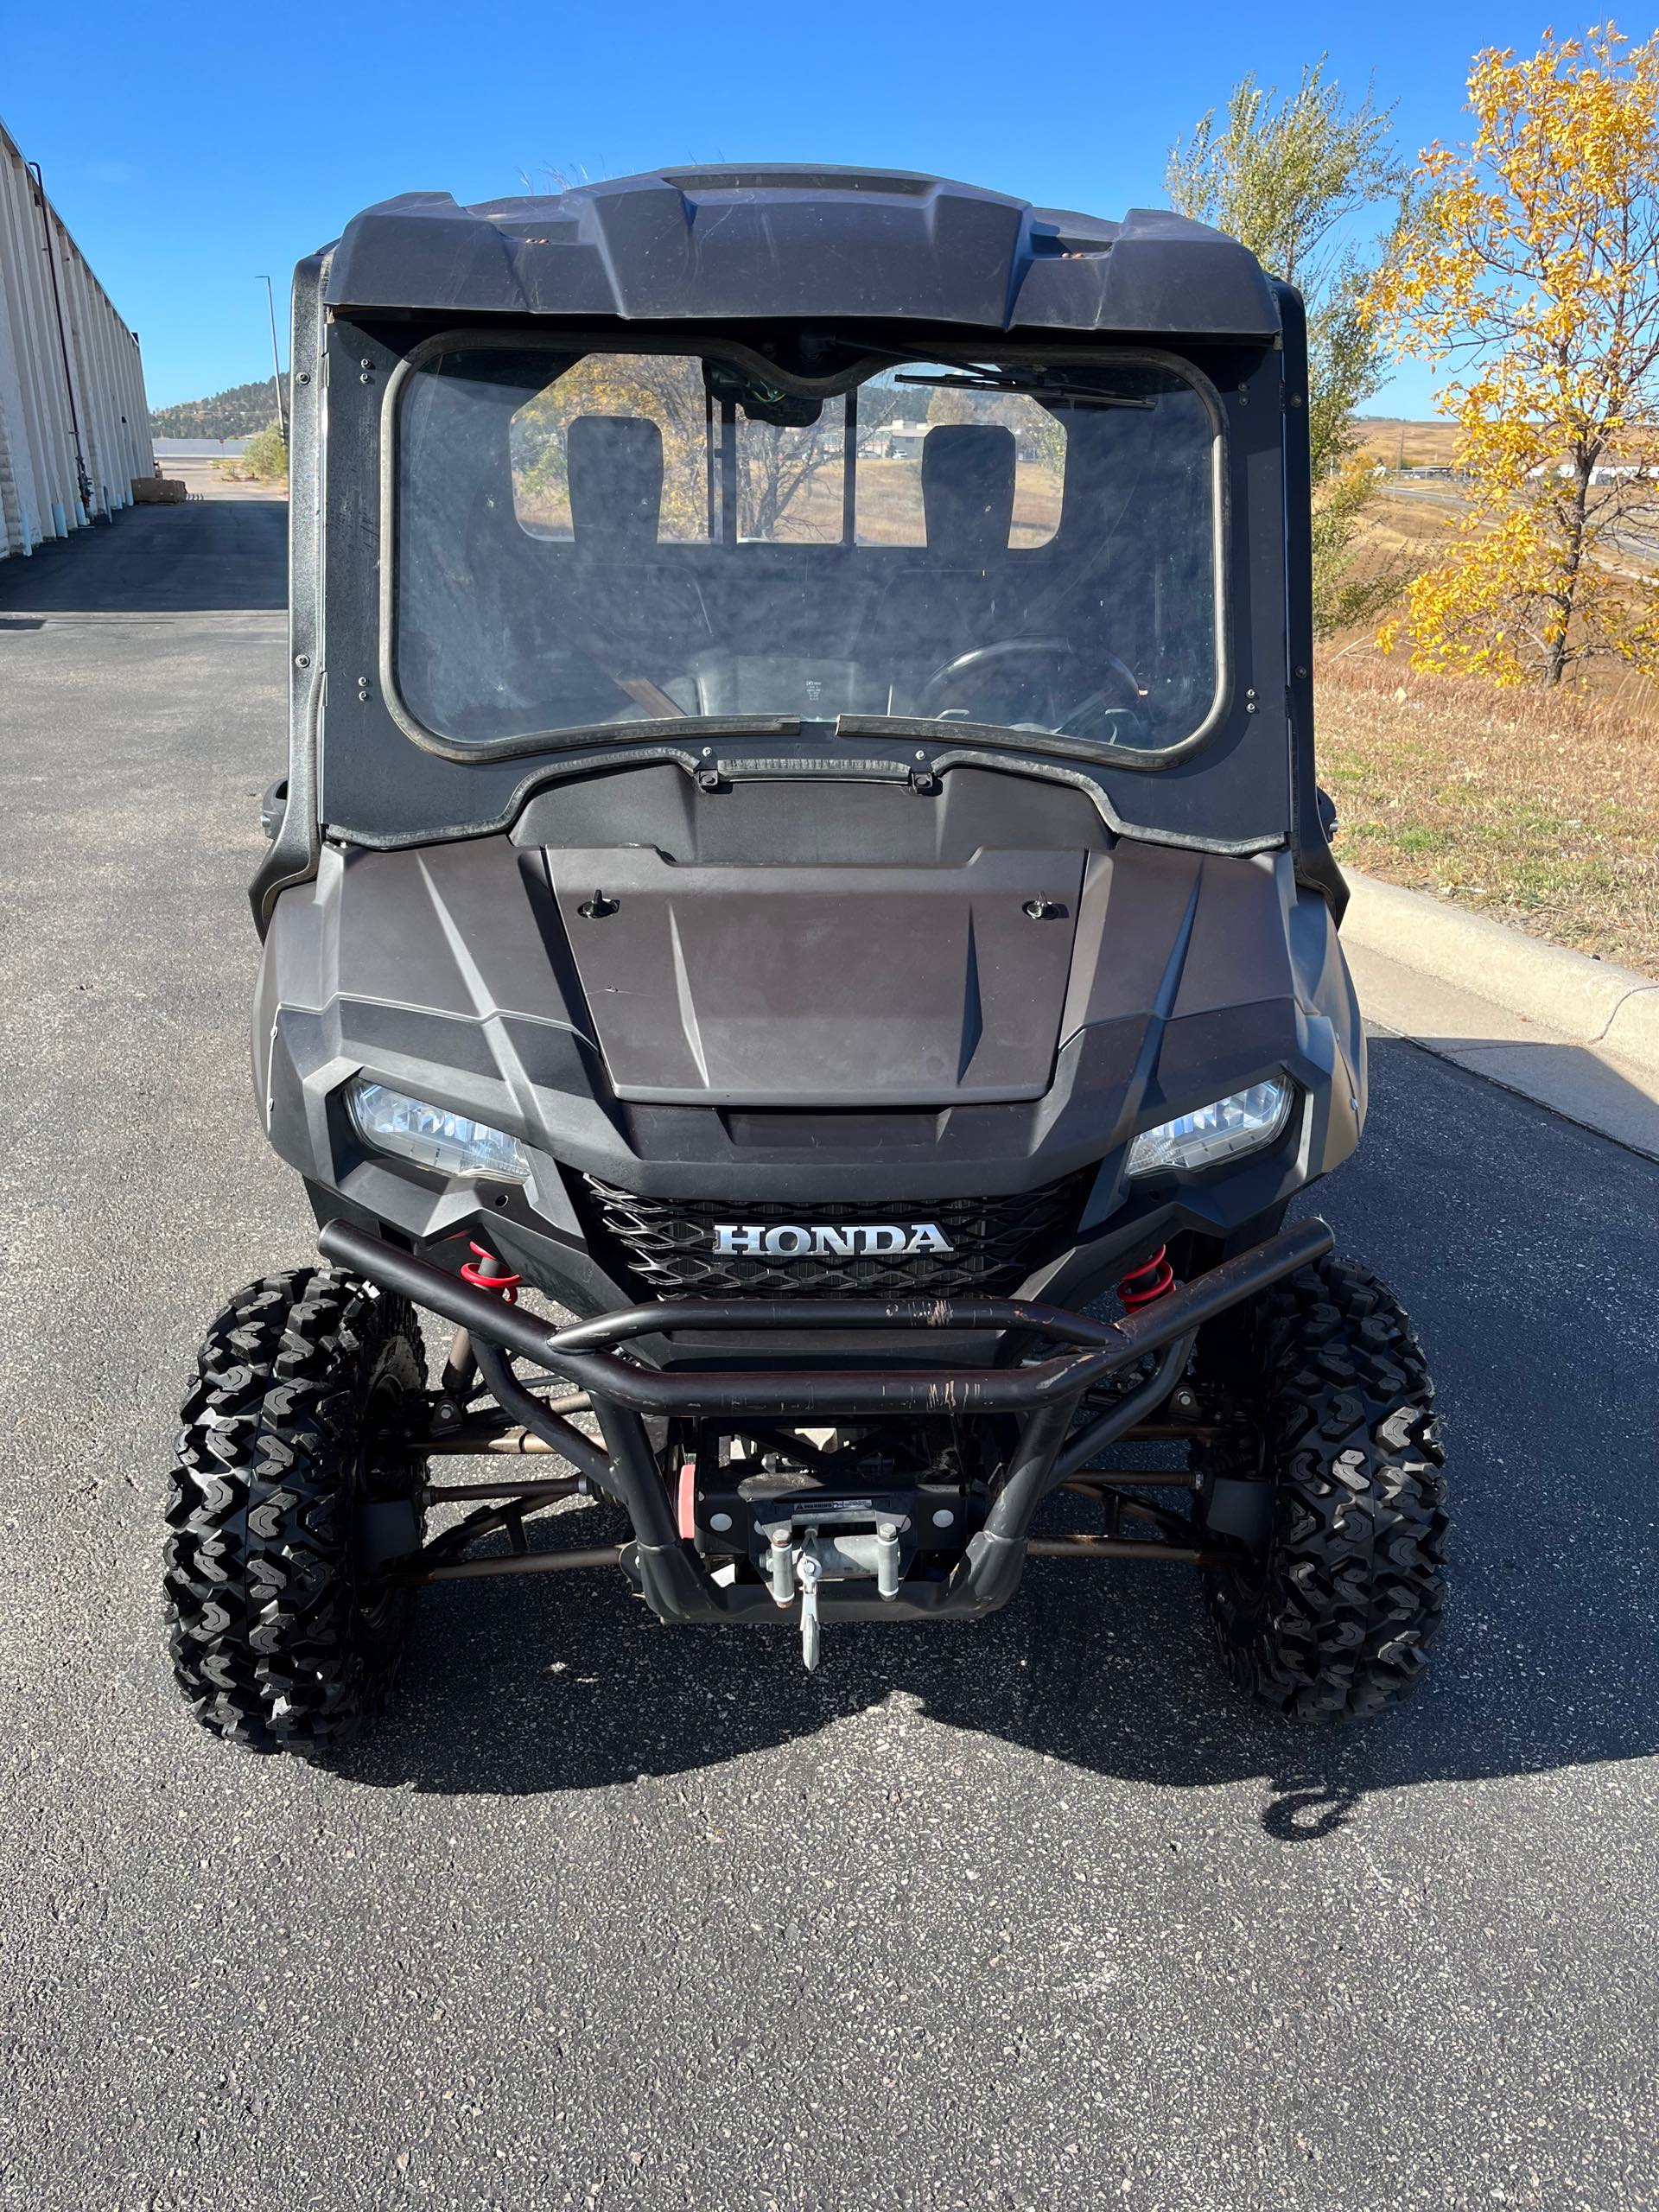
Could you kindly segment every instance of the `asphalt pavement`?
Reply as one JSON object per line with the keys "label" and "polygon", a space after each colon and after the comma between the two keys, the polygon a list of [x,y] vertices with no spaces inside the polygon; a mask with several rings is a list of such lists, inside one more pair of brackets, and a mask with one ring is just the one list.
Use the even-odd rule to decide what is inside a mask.
{"label": "asphalt pavement", "polygon": [[1659,2206],[1656,1322],[1659,1166],[1404,1042],[1379,1044],[1367,1142],[1315,1201],[1414,1310],[1440,1379],[1457,1512],[1455,1590],[1432,1687],[1397,1717],[1339,1735],[1292,1731],[1237,1702],[1209,1653],[1197,1589],[1180,1570],[1038,1563],[1014,1610],[980,1626],[836,1629],[810,1680],[790,1637],[660,1628],[610,1575],[454,1585],[422,1594],[417,1642],[387,1726],[339,1773],[236,1754],[194,1731],[170,1686],[156,1589],[164,1473],[195,1341],[232,1287],[308,1256],[308,1210],[258,1133],[248,1091],[246,1007],[256,950],[243,889],[258,855],[257,801],[284,748],[280,506],[247,499],[132,512],[90,540],[0,566],[0,944],[3,950],[0,1523],[10,1578],[0,1633],[0,2204],[39,2212],[340,2212],[361,2207],[991,2208],[1395,2212],[1400,2208]]}
{"label": "asphalt pavement", "polygon": [[[1611,548],[1649,566],[1659,557],[1659,537],[1654,528],[1659,512],[1652,504],[1633,506],[1617,528],[1608,532],[1605,541]],[[1455,480],[1402,481],[1395,478],[1384,484],[1384,497],[1422,502],[1463,516],[1469,512],[1471,501]]]}

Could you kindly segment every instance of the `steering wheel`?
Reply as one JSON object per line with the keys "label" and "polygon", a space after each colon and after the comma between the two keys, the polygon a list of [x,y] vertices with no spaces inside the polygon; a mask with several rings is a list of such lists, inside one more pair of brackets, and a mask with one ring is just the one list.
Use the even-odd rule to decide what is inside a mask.
{"label": "steering wheel", "polygon": [[1138,716],[1145,695],[1132,670],[1115,654],[1103,647],[1083,648],[1064,639],[1002,640],[962,653],[936,671],[918,693],[916,709],[918,719],[940,716],[954,703],[967,704],[967,699],[952,700],[953,691],[971,696],[1012,664],[1027,659],[1065,659],[1089,663],[1091,673],[1102,669],[1109,672],[1107,683],[1096,684],[1078,702],[1049,725],[1056,733],[1066,733],[1092,712],[1125,711]]}

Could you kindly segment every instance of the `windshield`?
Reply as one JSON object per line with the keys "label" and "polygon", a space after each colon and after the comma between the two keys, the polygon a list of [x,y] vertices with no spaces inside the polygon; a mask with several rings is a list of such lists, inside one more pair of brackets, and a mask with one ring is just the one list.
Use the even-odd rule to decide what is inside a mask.
{"label": "windshield", "polygon": [[1059,367],[1011,359],[868,362],[861,382],[829,394],[772,383],[758,357],[740,353],[572,353],[476,345],[430,356],[407,378],[397,424],[391,664],[404,721],[450,743],[483,745],[650,721],[754,717],[988,725],[1149,753],[1179,746],[1205,723],[1217,691],[1217,430],[1200,389],[1172,365],[1131,353]]}

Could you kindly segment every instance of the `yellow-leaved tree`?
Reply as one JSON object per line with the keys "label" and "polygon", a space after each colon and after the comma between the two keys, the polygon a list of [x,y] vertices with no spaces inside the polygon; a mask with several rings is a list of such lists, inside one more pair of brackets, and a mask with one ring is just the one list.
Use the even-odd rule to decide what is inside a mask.
{"label": "yellow-leaved tree", "polygon": [[1390,257],[1371,286],[1367,311],[1398,350],[1447,362],[1455,372],[1436,404],[1457,423],[1469,505],[1450,551],[1411,583],[1403,613],[1382,634],[1408,636],[1415,667],[1553,684],[1588,656],[1614,654],[1643,671],[1659,671],[1659,612],[1639,541],[1650,534],[1637,512],[1659,500],[1651,473],[1659,464],[1659,33],[1634,48],[1610,22],[1580,41],[1547,36],[1534,55],[1487,49],[1476,57],[1467,85],[1475,135],[1462,147],[1433,146],[1422,155]]}
{"label": "yellow-leaved tree", "polygon": [[516,413],[512,425],[511,447],[516,501],[531,524],[567,533],[572,528],[564,442],[571,422],[584,414],[639,418],[656,423],[662,437],[664,466],[660,534],[669,539],[695,538],[705,533],[707,510],[705,395],[696,358],[644,353],[592,353],[575,360]]}

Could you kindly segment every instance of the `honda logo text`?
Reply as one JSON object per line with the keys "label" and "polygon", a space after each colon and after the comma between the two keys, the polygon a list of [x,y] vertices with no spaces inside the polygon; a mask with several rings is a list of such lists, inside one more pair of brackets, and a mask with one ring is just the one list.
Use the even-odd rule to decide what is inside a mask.
{"label": "honda logo text", "polygon": [[924,1222],[906,1224],[716,1224],[714,1232],[714,1252],[723,1256],[848,1258],[871,1255],[890,1256],[952,1254],[954,1247],[937,1224]]}

